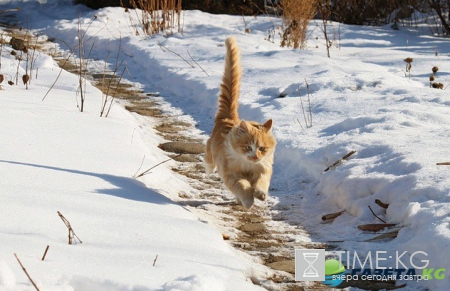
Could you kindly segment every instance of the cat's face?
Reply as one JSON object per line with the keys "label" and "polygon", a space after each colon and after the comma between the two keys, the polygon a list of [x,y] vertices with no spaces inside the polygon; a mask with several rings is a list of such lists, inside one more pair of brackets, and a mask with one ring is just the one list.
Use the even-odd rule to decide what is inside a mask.
{"label": "cat's face", "polygon": [[235,132],[235,136],[232,143],[233,149],[249,161],[256,163],[262,161],[266,157],[273,154],[276,142],[271,130],[272,126],[272,120],[270,119],[263,125],[253,122],[242,121]]}

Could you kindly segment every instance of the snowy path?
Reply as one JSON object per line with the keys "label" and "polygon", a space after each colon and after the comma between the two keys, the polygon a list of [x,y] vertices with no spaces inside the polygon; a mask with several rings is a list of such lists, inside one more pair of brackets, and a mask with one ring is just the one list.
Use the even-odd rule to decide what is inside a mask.
{"label": "snowy path", "polygon": [[[270,199],[267,204],[261,203],[254,210],[256,215],[274,218],[267,221],[242,215],[241,219],[252,222],[252,226],[236,225],[236,229],[257,237],[254,241],[241,241],[242,246],[262,245],[262,240],[273,242],[271,237],[264,237],[264,227],[277,229],[287,234],[288,242],[297,247],[310,240],[336,244],[338,249],[364,256],[374,251],[409,252],[404,258],[416,266],[422,262],[410,254],[418,251],[426,253],[431,268],[450,268],[448,261],[440,254],[449,252],[450,240],[449,220],[450,204],[448,167],[435,166],[448,158],[449,118],[450,113],[448,91],[430,88],[429,79],[432,66],[439,66],[437,80],[445,85],[450,82],[450,53],[447,39],[429,36],[423,24],[394,31],[388,27],[370,27],[333,24],[334,33],[339,28],[339,49],[332,47],[331,58],[326,57],[319,24],[311,23],[308,49],[302,51],[286,49],[266,40],[267,34],[279,20],[263,16],[245,19],[251,34],[244,34],[242,17],[211,15],[197,11],[186,11],[183,32],[169,36],[159,35],[152,36],[134,35],[133,30],[139,22],[120,8],[108,8],[94,11],[78,6],[81,15],[74,12],[68,0],[48,0],[46,6],[33,1],[10,1],[10,5],[23,4],[22,14],[18,18],[24,23],[28,20],[32,28],[61,40],[61,48],[77,46],[79,20],[92,46],[93,69],[102,73],[104,60],[116,55],[121,46],[120,58],[129,70],[128,79],[145,92],[152,92],[150,99],[151,114],[170,114],[191,142],[204,141],[212,126],[212,118],[216,109],[216,98],[223,67],[223,41],[227,35],[236,35],[241,48],[244,71],[240,113],[243,118],[257,120],[274,119],[278,144]],[[154,171],[167,171],[176,167],[177,180],[157,180],[152,173],[141,180],[172,199],[179,201],[192,211],[217,225],[230,218],[230,225],[236,224],[228,212],[220,213],[214,208],[220,206],[234,213],[239,213],[228,193],[215,186],[216,180],[204,180],[200,168],[190,163],[180,164],[168,162]],[[159,124],[155,121],[146,121],[135,115],[139,123],[132,140],[142,140],[143,145],[157,147],[164,139],[153,134],[158,128],[173,137],[172,121]],[[397,237],[386,240],[366,242],[376,235],[359,229],[358,225],[379,222],[367,206],[388,223],[396,224]],[[407,283],[410,290],[424,289],[445,290],[450,280],[449,276],[441,279]],[[305,78],[311,86],[313,125],[308,127],[304,122],[300,101],[306,102]],[[192,185],[186,189],[176,182],[182,173],[201,179],[208,185],[201,185],[186,179]],[[143,168],[150,167],[164,159],[166,154],[161,152],[147,153]],[[357,153],[344,163],[325,173],[325,168],[353,149]],[[322,223],[321,215],[346,210],[343,214],[330,223]],[[283,265],[283,253],[275,258],[262,258],[266,264]],[[310,238],[289,230],[299,225],[310,231]],[[407,56],[414,59],[410,78],[404,70]],[[237,240],[241,239],[233,229],[219,229]],[[74,83],[58,84],[57,89],[73,89]],[[382,261],[384,268],[392,267],[396,260]],[[384,209],[375,204],[376,198],[390,206]],[[143,159],[135,156],[134,166]],[[199,64],[192,66],[190,56]]]}

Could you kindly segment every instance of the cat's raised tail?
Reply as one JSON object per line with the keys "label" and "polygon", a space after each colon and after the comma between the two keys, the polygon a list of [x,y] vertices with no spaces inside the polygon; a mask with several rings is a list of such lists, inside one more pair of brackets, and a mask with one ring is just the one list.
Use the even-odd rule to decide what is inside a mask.
{"label": "cat's raised tail", "polygon": [[225,44],[226,48],[225,67],[221,85],[220,88],[219,101],[218,110],[215,117],[216,121],[225,119],[229,119],[236,122],[239,121],[238,108],[238,102],[240,91],[241,76],[242,72],[240,62],[240,52],[236,40],[234,36],[231,36],[226,39]]}

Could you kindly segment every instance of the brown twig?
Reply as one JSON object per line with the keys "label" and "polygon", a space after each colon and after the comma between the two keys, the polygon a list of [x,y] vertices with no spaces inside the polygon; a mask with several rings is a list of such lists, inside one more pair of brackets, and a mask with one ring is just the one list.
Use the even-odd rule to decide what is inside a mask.
{"label": "brown twig", "polygon": [[450,162],[439,162],[437,163],[435,164],[437,165],[450,165]]}
{"label": "brown twig", "polygon": [[189,52],[188,50],[187,52],[188,54],[194,63],[209,77],[210,75],[196,62],[198,61],[195,61]]}
{"label": "brown twig", "polygon": [[352,151],[348,153],[340,159],[332,164],[332,165],[328,167],[323,171],[326,172],[331,168],[337,166],[339,164],[343,161],[347,159],[352,155],[356,153],[356,151],[352,150]]}
{"label": "brown twig", "polygon": [[178,56],[193,68],[195,68],[195,66],[193,65],[182,56],[180,54],[173,51],[159,43],[158,44],[163,51],[165,52],[164,49]]}
{"label": "brown twig", "polygon": [[156,256],[153,263],[153,268],[155,266],[158,256],[157,254]]}
{"label": "brown twig", "polygon": [[370,204],[368,207],[374,216],[381,221],[386,224],[386,221],[385,221],[376,215],[370,206]]}
{"label": "brown twig", "polygon": [[393,239],[397,237],[399,230],[394,230],[396,231],[389,232],[375,237],[364,241],[365,242],[370,242],[379,240],[384,239],[391,238]]}
{"label": "brown twig", "polygon": [[177,156],[170,158],[159,163],[153,166],[147,170],[143,172],[137,176],[134,177],[137,178],[138,178],[145,175],[150,171],[156,167],[160,165],[176,158],[182,155],[183,154],[178,154]]}
{"label": "brown twig", "polygon": [[69,235],[68,236],[69,240],[69,244],[72,244],[72,240],[75,238],[78,239],[78,240],[81,244],[82,242],[75,233],[72,228],[69,221],[58,211],[57,212],[58,214],[63,221],[64,223],[67,227],[69,231]]}
{"label": "brown twig", "polygon": [[375,199],[375,203],[381,207],[385,209],[386,209],[390,206],[388,205],[390,204],[384,203],[380,200],[379,199]]}
{"label": "brown twig", "polygon": [[66,59],[64,63],[62,65],[60,69],[60,71],[57,76],[55,80],[46,93],[42,99],[43,102],[47,96],[53,88],[59,79],[61,75],[64,70],[64,66],[68,63],[70,58],[73,54],[74,52],[72,51]]}
{"label": "brown twig", "polygon": [[329,220],[334,219],[339,216],[345,212],[347,211],[345,210],[343,210],[338,212],[325,215],[322,216],[322,221],[326,221]]}
{"label": "brown twig", "polygon": [[125,67],[122,72],[116,85],[116,88],[113,93],[111,97],[110,103],[107,111],[105,117],[109,117],[108,116],[112,107],[113,103],[115,99],[115,95],[117,94],[120,83],[122,80],[124,74],[127,69],[126,67]]}
{"label": "brown twig", "polygon": [[46,256],[49,249],[49,245],[48,244],[45,250],[44,254],[42,258],[42,261],[44,261]]}
{"label": "brown twig", "polygon": [[390,224],[384,223],[386,224],[370,224],[360,225],[359,224],[358,229],[366,231],[370,231],[375,232],[379,231],[385,228],[395,226],[395,224]]}
{"label": "brown twig", "polygon": [[14,253],[14,255],[22,268],[25,273],[30,281],[31,281],[32,285],[36,288],[37,291],[39,291],[39,289],[33,280],[28,273],[24,266],[23,266],[16,253]]}

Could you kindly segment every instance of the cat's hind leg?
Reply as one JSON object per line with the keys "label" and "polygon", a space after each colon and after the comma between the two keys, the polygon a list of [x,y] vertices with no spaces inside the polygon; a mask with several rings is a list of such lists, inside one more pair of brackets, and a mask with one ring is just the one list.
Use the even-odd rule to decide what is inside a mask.
{"label": "cat's hind leg", "polygon": [[214,163],[210,146],[210,140],[208,140],[205,149],[205,155],[204,159],[205,163],[205,170],[207,174],[211,174],[215,172],[216,169],[216,165]]}

